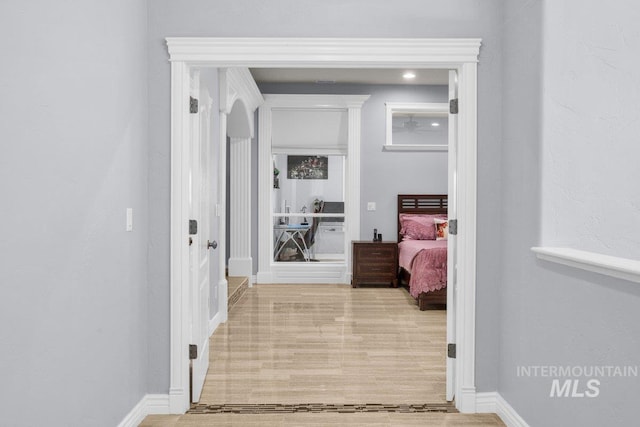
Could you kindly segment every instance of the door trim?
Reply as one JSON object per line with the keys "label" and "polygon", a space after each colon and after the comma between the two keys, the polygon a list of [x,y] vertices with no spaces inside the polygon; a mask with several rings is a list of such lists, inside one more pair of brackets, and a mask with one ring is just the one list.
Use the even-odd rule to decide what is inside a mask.
{"label": "door trim", "polygon": [[170,404],[171,413],[183,413],[189,408],[187,347],[189,315],[188,310],[188,246],[183,242],[188,235],[187,183],[188,99],[189,68],[194,67],[287,67],[416,68],[456,69],[459,78],[458,161],[459,190],[458,195],[459,232],[458,237],[458,278],[456,322],[457,350],[455,391],[457,408],[462,412],[471,413],[476,412],[475,391],[475,333],[477,170],[477,65],[481,39],[345,39],[311,38],[167,38],[171,67],[171,266],[170,285],[171,290]]}
{"label": "door trim", "polygon": [[[259,110],[259,121],[258,200],[258,264],[257,283],[339,283],[348,284],[351,280],[351,258],[350,254],[351,240],[360,240],[360,182],[361,110],[364,103],[369,99],[369,95],[322,95],[271,94],[264,95],[265,99]],[[273,111],[278,109],[311,111],[338,110],[347,114],[347,144],[344,158],[345,166],[344,186],[346,190],[344,195],[346,232],[343,249],[345,257],[344,262],[334,263],[279,263],[274,261],[273,256],[274,239],[271,215],[273,211],[272,200],[273,149],[272,138],[273,133],[272,120]],[[301,144],[300,152],[305,154],[318,153],[317,149],[312,146],[303,148]],[[293,154],[293,150],[283,150],[288,154]]]}

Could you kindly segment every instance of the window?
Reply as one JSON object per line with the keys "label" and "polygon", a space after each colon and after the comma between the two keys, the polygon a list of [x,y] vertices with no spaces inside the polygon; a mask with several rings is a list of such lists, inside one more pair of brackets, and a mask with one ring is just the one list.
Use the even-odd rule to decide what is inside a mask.
{"label": "window", "polygon": [[273,262],[279,262],[345,262],[345,224],[344,205],[345,183],[345,155],[308,155],[279,153],[273,155],[274,177],[274,184],[272,204],[272,220],[274,237]]}
{"label": "window", "polygon": [[386,142],[383,148],[387,151],[448,151],[449,104],[444,103],[394,103],[388,102],[386,106]]}

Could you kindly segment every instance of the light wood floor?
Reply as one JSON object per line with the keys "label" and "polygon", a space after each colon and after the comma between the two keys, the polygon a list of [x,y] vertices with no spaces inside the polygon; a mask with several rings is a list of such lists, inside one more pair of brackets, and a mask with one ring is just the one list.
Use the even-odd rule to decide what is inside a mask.
{"label": "light wood floor", "polygon": [[[249,289],[229,316],[228,322],[218,328],[211,338],[210,366],[200,404],[380,404],[388,405],[409,404],[445,404],[445,385],[446,311],[438,310],[420,312],[406,290],[378,287],[352,289],[344,285],[258,285]],[[188,414],[181,416],[148,416],[140,426],[261,425],[366,425],[503,426],[498,417],[492,414],[468,415],[453,413],[398,413],[388,412],[339,414],[326,413],[265,414]]]}

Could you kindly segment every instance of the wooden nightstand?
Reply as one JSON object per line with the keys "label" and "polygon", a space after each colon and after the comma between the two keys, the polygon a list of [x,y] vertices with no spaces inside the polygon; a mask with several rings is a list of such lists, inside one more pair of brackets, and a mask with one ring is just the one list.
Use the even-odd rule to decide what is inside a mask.
{"label": "wooden nightstand", "polygon": [[397,274],[398,272],[398,251],[396,242],[352,241],[353,253],[352,287],[356,288],[359,284],[366,283],[389,283],[396,287],[398,286]]}

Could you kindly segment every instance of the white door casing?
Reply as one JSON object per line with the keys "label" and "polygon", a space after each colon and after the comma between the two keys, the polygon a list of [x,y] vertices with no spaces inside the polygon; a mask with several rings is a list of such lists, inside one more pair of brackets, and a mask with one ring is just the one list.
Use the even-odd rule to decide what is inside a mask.
{"label": "white door casing", "polygon": [[[258,250],[258,267],[257,282],[262,284],[275,283],[351,283],[351,240],[360,240],[360,155],[361,133],[361,108],[370,95],[294,95],[272,94],[265,96],[265,101],[259,110],[259,185],[258,216],[259,225]],[[273,220],[271,216],[273,210],[271,194],[272,190],[273,154],[272,144],[273,138],[272,113],[276,110],[317,112],[319,117],[325,112],[343,111],[347,117],[347,125],[346,145],[342,147],[321,148],[307,145],[302,140],[298,146],[290,147],[280,153],[301,154],[345,155],[345,221],[344,262],[296,263],[276,263],[273,259]]]}
{"label": "white door casing", "polygon": [[201,67],[243,67],[412,68],[432,68],[456,70],[458,74],[459,104],[458,125],[457,184],[458,235],[456,239],[458,286],[455,293],[455,332],[457,343],[455,394],[455,406],[463,413],[476,413],[475,370],[475,332],[477,169],[477,64],[481,39],[353,39],[269,38],[167,38],[171,67],[171,278],[171,331],[170,391],[169,400],[171,413],[183,413],[189,408],[188,387],[188,347],[190,312],[188,294],[189,272],[188,248],[184,243],[188,235],[188,203],[187,199],[189,122],[188,115],[189,69]]}

